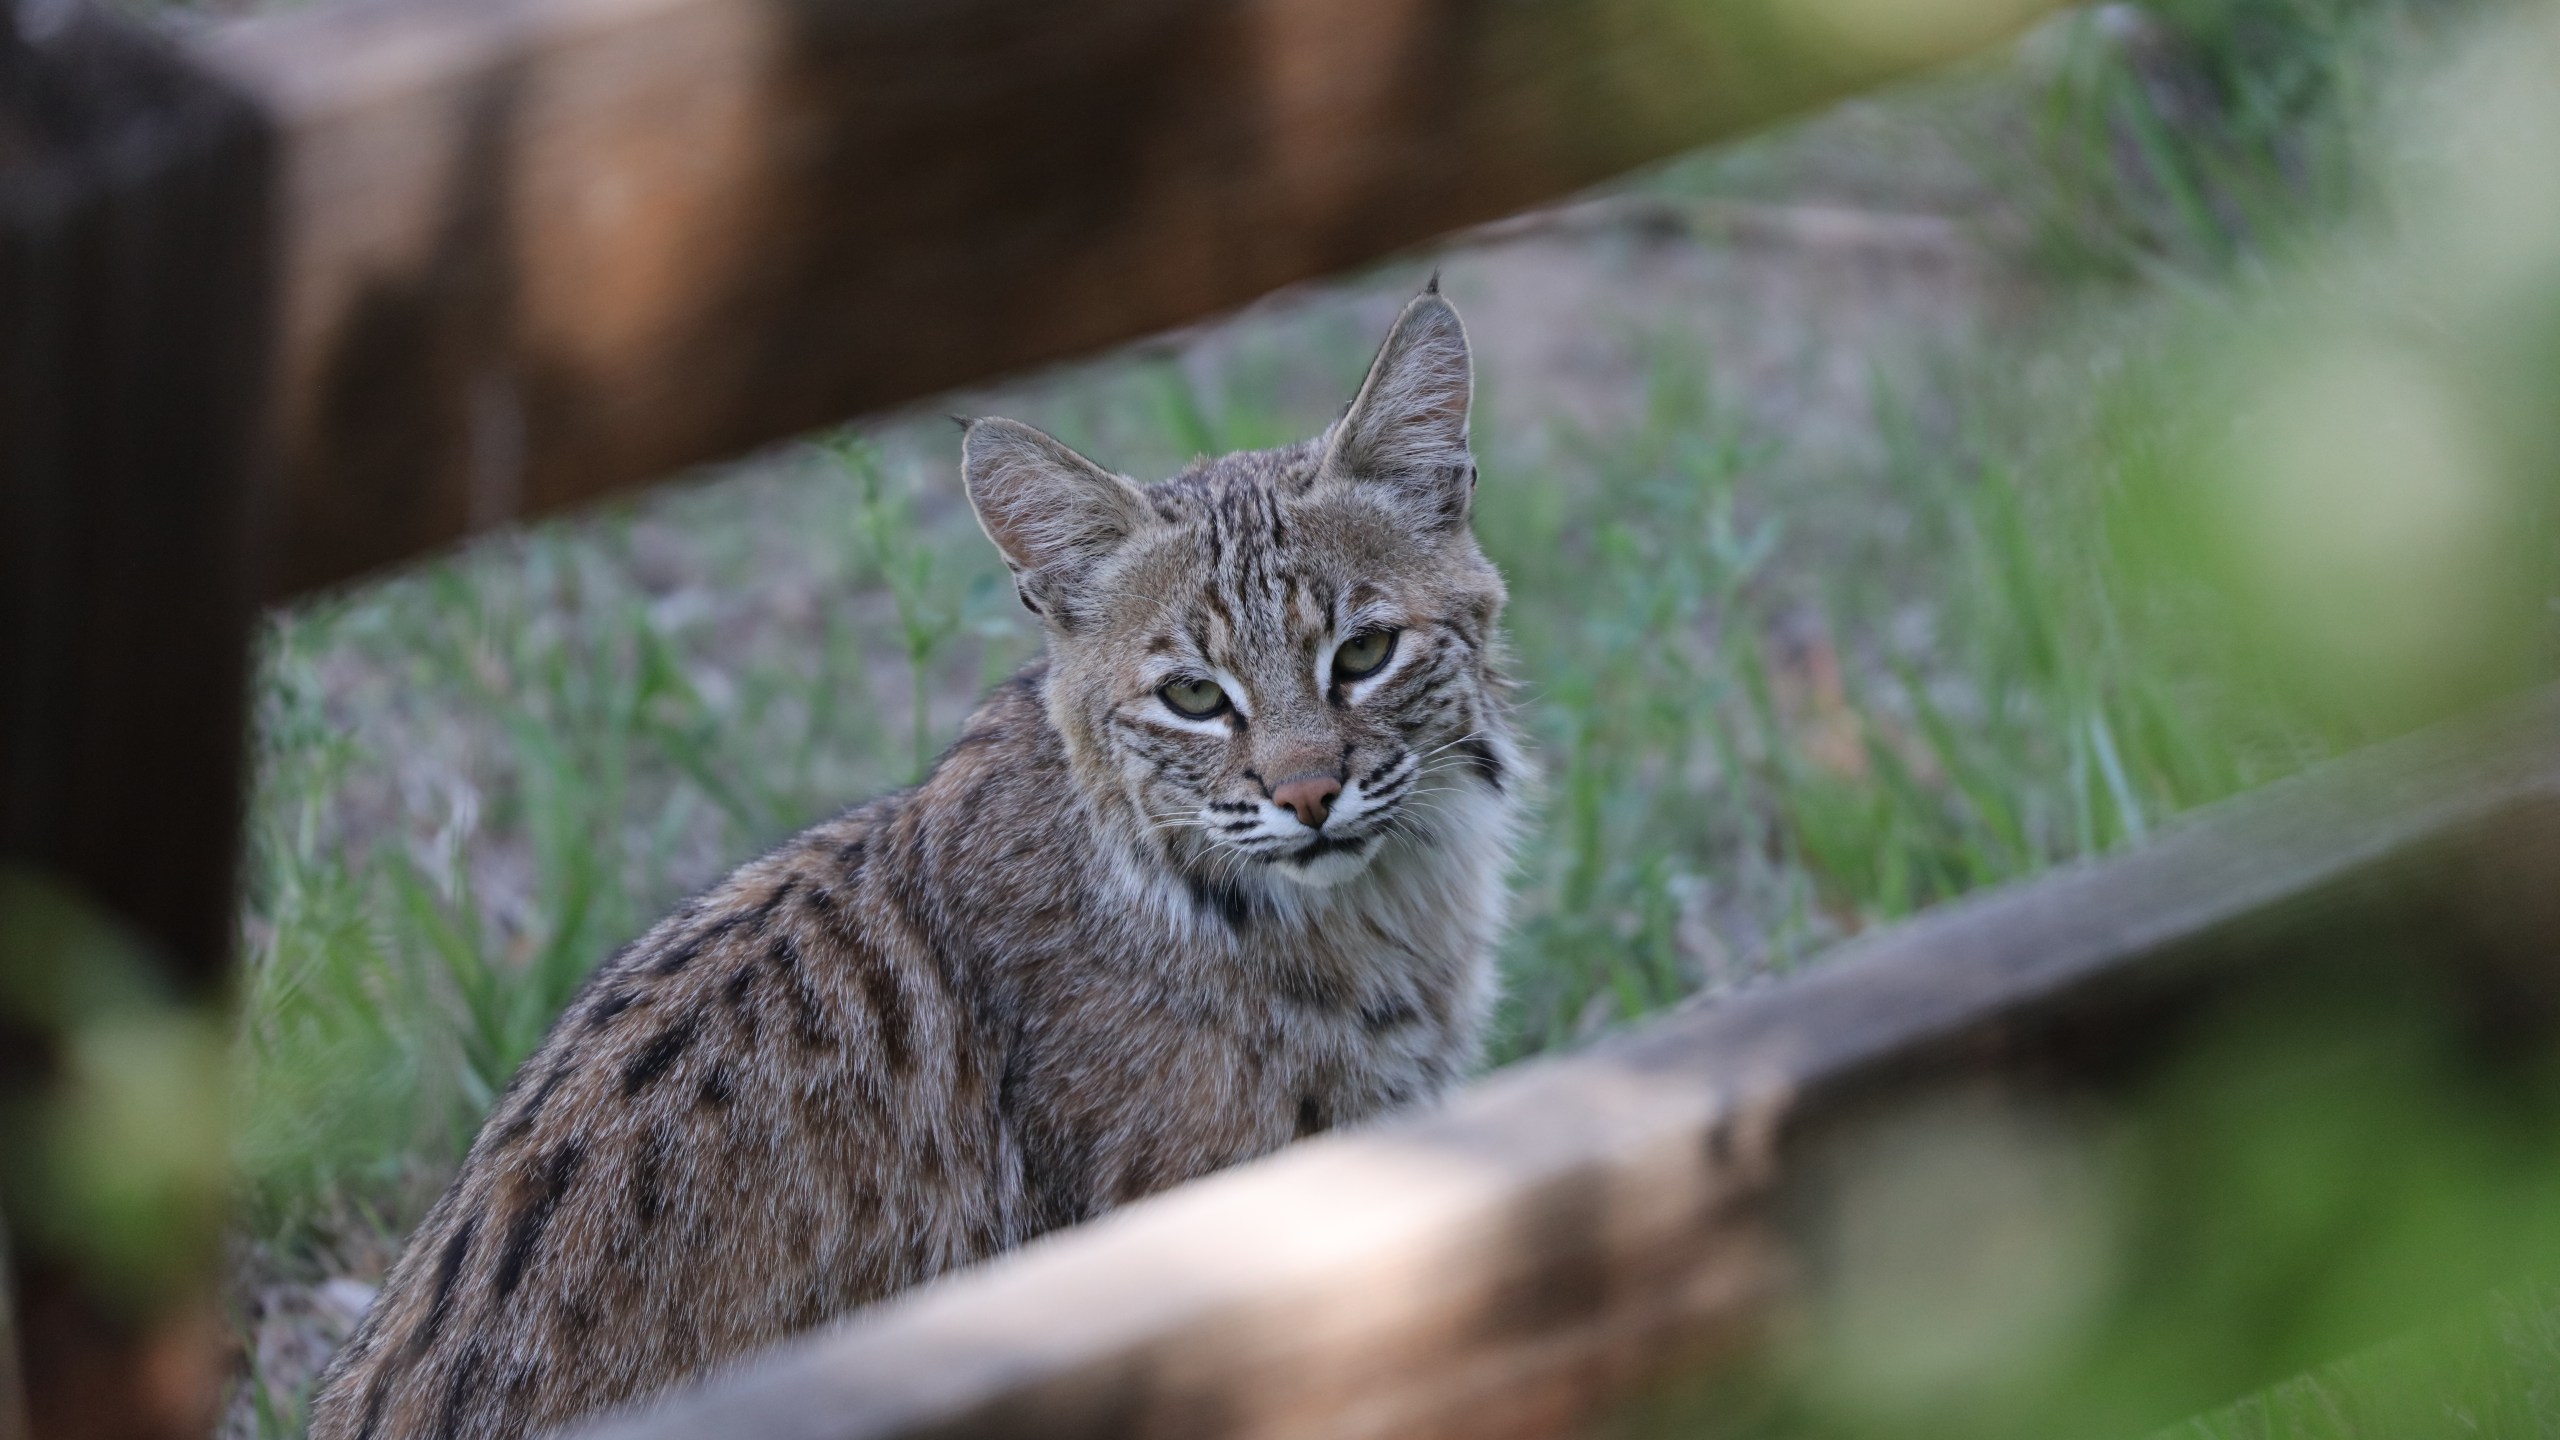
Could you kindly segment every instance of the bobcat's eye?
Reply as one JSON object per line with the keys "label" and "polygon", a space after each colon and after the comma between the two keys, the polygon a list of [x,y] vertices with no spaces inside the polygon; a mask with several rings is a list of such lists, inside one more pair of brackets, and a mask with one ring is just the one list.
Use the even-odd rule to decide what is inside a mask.
{"label": "bobcat's eye", "polygon": [[1391,629],[1370,629],[1354,634],[1336,650],[1333,662],[1333,674],[1337,681],[1359,679],[1377,671],[1391,655],[1399,632]]}
{"label": "bobcat's eye", "polygon": [[1208,718],[1228,709],[1228,698],[1221,686],[1211,681],[1200,679],[1181,679],[1166,683],[1158,692],[1167,705],[1178,713],[1189,718]]}

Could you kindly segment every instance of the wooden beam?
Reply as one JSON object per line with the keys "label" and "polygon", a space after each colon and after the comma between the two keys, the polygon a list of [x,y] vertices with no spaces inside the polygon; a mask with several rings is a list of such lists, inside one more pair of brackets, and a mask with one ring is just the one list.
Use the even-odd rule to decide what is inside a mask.
{"label": "wooden beam", "polygon": [[230,860],[238,821],[245,647],[253,600],[251,528],[259,487],[271,251],[268,151],[256,112],[238,96],[190,71],[165,45],[86,5],[24,0],[0,43],[0,279],[0,551],[0,854],[55,872],[136,924],[177,967],[181,991],[217,994],[237,915]]}
{"label": "wooden beam", "polygon": [[[2150,1249],[2120,1257],[2074,1355],[2069,1409],[1889,1411],[1872,1432],[1821,1411],[1820,1434],[2132,1434],[2379,1335],[2265,1321],[2302,1310],[2305,1285],[2356,1260],[2316,1249],[2245,1296],[2209,1240],[2246,1209],[2240,1186],[2190,1147],[2230,1128],[2221,1097],[2299,1093],[2298,1074],[2271,1088],[2219,1071],[2199,1112],[2182,1068],[2231,1016],[2344,1016],[2306,1073],[2315,1093],[2356,1100],[2359,1074],[2399,1083],[2380,1042],[2423,992],[2450,997],[2442,1019],[2507,1037],[2451,1049],[2463,1065],[2551,1058],[2560,1012],[2560,691],[2490,722],[2394,744],[2176,824],[2145,848],[1961,902],[1864,939],[1804,975],[1657,1022],[1588,1052],[1500,1073],[1439,1111],[1312,1143],[1147,1201],[886,1305],[596,1433],[598,1440],[886,1440],[890,1437],[1477,1437],[1726,1433],[1735,1417],[1807,1413],[1770,1366],[1836,1311],[1845,1243],[1835,1218],[1853,1205],[1861,1155],[1980,1155],[1980,1140],[2086,1130],[2097,1154],[2122,1157],[2150,1113],[2168,1203],[2130,1227]],[[2002,1219],[2003,1166],[1966,1160],[1953,1179],[1957,1223],[1928,1246],[1980,1244],[1985,1267],[2048,1228]],[[2138,1385],[2108,1367],[2125,1337],[2183,1335],[2188,1314],[2110,1297],[2201,1293],[2220,1282],[2202,1356]],[[2355,1323],[2393,1327],[2496,1277],[2430,1250],[2427,1284]],[[2543,1153],[2560,1101],[2501,1072],[2530,1151]],[[2500,1266],[2551,1258],[2545,1224],[2492,1235]],[[2286,1063],[2285,1020],[2245,1030],[2244,1061]],[[1928,1293],[1915,1311],[1932,1328],[1964,1323],[1954,1297]],[[1888,1216],[1921,1201],[1886,1173]],[[1984,1279],[1993,1303],[2039,1289]],[[1918,1133],[1917,1152],[1860,1139]]]}
{"label": "wooden beam", "polygon": [[196,51],[265,104],[281,136],[288,271],[276,403],[286,469],[277,595],[323,585],[509,520],[565,506],[846,417],[1137,337],[1563,194],[1994,38],[2045,7],[2044,0],[1982,0],[1928,9],[1946,24],[1905,36],[1862,33],[1855,17],[1896,24],[1897,7],[1744,0],[931,0],[343,0],[215,30]]}
{"label": "wooden beam", "polygon": [[[208,1425],[220,1382],[212,1322],[218,1227],[184,1232],[151,1260],[114,1265],[80,1236],[106,1243],[112,1216],[23,1212],[46,1194],[45,1113],[61,1101],[79,1024],[139,1022],[81,1002],[129,986],[137,1003],[211,1009],[223,1002],[237,913],[234,862],[241,809],[245,664],[255,596],[253,520],[261,483],[273,212],[267,134],[256,106],[197,72],[165,43],[76,0],[15,0],[0,22],[0,1143],[19,1336],[34,1432],[47,1437],[184,1435]],[[112,913],[149,976],[104,975],[97,954],[63,943],[52,917],[75,910]]]}

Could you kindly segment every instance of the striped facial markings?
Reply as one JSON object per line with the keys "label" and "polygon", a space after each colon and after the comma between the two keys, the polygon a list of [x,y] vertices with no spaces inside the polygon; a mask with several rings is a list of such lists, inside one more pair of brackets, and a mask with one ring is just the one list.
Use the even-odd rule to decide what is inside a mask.
{"label": "striped facial markings", "polygon": [[[1398,517],[1332,496],[1304,505],[1298,492],[1208,474],[1167,483],[1165,513],[1184,533],[1149,566],[1151,593],[1101,661],[1094,727],[1153,848],[1178,869],[1258,893],[1257,876],[1323,885],[1354,875],[1399,846],[1441,844],[1437,802],[1413,807],[1468,773],[1460,747],[1489,702],[1480,642],[1501,597],[1482,593],[1482,565],[1433,542],[1406,546],[1394,531]],[[1313,802],[1302,783],[1285,806],[1273,792],[1317,775],[1340,788]]]}
{"label": "striped facial markings", "polygon": [[[1187,827],[1206,846],[1213,869],[1241,863],[1299,883],[1327,886],[1361,872],[1392,844],[1437,844],[1438,832],[1424,815],[1406,813],[1407,802],[1431,789],[1425,782],[1474,758],[1467,744],[1479,692],[1474,650],[1459,627],[1438,621],[1414,621],[1374,587],[1356,587],[1323,611],[1297,602],[1298,639],[1292,677],[1275,693],[1254,690],[1251,657],[1214,657],[1195,635],[1170,646],[1155,645],[1135,674],[1141,684],[1183,674],[1211,675],[1239,696],[1236,715],[1189,717],[1149,696],[1124,704],[1112,727],[1128,761],[1138,766],[1150,822],[1159,832]],[[1337,777],[1341,786],[1313,825],[1271,795],[1278,778],[1255,770],[1250,706],[1300,740],[1327,732],[1343,735]],[[1390,634],[1390,646],[1366,645],[1368,671],[1346,678],[1335,674],[1342,645],[1363,634]],[[1319,594],[1314,583],[1297,579],[1285,588],[1294,603]]]}

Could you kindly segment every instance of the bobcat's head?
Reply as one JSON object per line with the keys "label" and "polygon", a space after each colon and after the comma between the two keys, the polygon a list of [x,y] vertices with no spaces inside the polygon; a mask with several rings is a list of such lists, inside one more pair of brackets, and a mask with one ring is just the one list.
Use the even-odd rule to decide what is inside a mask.
{"label": "bobcat's head", "polygon": [[1344,416],[1319,438],[1288,447],[1201,460],[1171,479],[1145,486],[1101,468],[1040,431],[1003,419],[973,421],[964,442],[966,486],[981,523],[1009,562],[1023,604],[1043,619],[1050,647],[1047,707],[1086,789],[1131,814],[1163,856],[1194,879],[1259,888],[1273,879],[1321,888],[1352,878],[1398,847],[1469,843],[1467,795],[1497,795],[1519,777],[1501,695],[1495,623],[1506,591],[1468,528],[1476,474],[1466,438],[1472,378],[1464,328],[1435,285],[1407,305]]}

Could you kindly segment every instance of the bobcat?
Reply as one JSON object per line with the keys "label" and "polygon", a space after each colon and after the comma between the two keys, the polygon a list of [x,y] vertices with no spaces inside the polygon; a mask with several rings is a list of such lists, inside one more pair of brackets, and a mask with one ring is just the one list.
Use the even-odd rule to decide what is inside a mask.
{"label": "bobcat", "polygon": [[1462,323],[1435,283],[1405,308],[1345,415],[1316,441],[1203,461],[1142,487],[1007,419],[969,421],[962,448],[968,497],[1046,633],[1046,655],[994,691],[921,784],[817,825],[690,901],[603,965],[518,1073],[320,1385],[314,1440],[492,1440],[523,1435],[693,1377],[716,1363],[1047,1231],[1312,1134],[1439,1094],[1473,1064],[1494,991],[1492,968],[1524,764],[1508,714],[1496,624],[1506,590],[1471,535],[1470,364]]}

